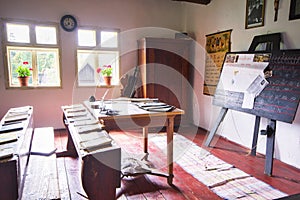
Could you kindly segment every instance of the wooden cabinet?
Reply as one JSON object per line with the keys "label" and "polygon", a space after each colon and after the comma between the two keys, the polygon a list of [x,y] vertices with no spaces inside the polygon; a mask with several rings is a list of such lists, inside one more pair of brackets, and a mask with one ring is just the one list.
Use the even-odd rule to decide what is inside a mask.
{"label": "wooden cabinet", "polygon": [[190,108],[192,106],[191,93],[192,89],[190,82],[190,77],[192,65],[190,64],[191,54],[192,40],[184,39],[153,38],[152,38],[144,38],[138,41],[138,63],[140,67],[142,83],[141,91],[139,93],[139,97],[157,98],[161,101],[185,110],[185,115],[175,118],[175,125],[179,125],[181,120],[182,123],[188,123],[191,115]]}

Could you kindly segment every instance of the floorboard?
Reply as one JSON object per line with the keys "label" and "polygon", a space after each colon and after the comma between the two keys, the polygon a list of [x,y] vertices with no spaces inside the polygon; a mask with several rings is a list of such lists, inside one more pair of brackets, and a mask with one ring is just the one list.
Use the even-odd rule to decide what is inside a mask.
{"label": "floorboard", "polygon": [[[264,164],[265,160],[263,155],[251,156],[249,154],[250,150],[227,140],[223,138],[215,140],[214,148],[203,147],[203,142],[206,136],[206,131],[199,129],[196,135],[189,133],[190,128],[186,127],[184,132],[184,136],[191,139],[195,143],[208,150],[214,155],[262,181],[290,195],[300,193],[300,170],[277,160],[274,160],[273,173],[271,177],[264,174]],[[172,187],[167,184],[166,178],[150,175],[146,175],[134,177],[123,177],[121,187],[117,189],[116,194],[118,200],[153,200],[168,199],[184,200],[221,199],[206,186],[198,181],[176,164],[174,164],[174,178],[173,182],[175,186]],[[85,195],[80,183],[80,164],[78,159],[70,158],[57,158],[59,160],[59,165],[65,168],[71,199],[81,200],[86,199],[79,194]],[[64,130],[55,130],[55,144],[59,152],[65,150],[67,138],[67,132]],[[139,137],[140,131],[125,132],[134,137]],[[125,134],[120,131],[111,131],[110,134]],[[67,199],[67,194],[64,195],[65,199]],[[125,135],[123,138],[126,139]]]}

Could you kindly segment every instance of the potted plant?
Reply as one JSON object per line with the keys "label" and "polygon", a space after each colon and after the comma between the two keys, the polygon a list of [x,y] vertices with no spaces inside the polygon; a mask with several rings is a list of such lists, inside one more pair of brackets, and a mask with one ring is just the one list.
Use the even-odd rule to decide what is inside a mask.
{"label": "potted plant", "polygon": [[111,66],[112,65],[104,65],[102,68],[100,67],[97,68],[97,73],[101,73],[104,79],[105,84],[107,85],[111,85],[112,74],[113,70]]}
{"label": "potted plant", "polygon": [[25,65],[28,65],[28,62],[23,62],[23,65],[18,66],[16,70],[16,71],[18,75],[18,79],[21,87],[22,86],[28,86],[29,79],[31,75],[31,70],[33,70]]}

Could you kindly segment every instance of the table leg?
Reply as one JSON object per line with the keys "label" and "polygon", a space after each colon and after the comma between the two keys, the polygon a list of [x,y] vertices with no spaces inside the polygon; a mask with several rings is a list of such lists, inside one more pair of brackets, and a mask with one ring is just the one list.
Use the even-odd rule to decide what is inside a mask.
{"label": "table leg", "polygon": [[143,127],[143,132],[144,146],[144,153],[148,153],[148,127]]}
{"label": "table leg", "polygon": [[143,132],[144,146],[144,151],[145,155],[142,159],[142,160],[146,160],[147,162],[148,158],[148,154],[149,156],[148,151],[148,127],[143,127]]}
{"label": "table leg", "polygon": [[173,142],[174,124],[174,117],[168,117],[167,122],[167,154],[168,172],[169,175],[168,180],[168,184],[170,185],[174,184],[172,183],[174,175],[173,174]]}

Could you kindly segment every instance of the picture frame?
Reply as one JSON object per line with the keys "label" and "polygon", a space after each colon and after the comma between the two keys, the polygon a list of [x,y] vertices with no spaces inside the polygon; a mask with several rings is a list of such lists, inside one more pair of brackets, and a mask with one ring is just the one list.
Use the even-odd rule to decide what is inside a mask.
{"label": "picture frame", "polygon": [[300,19],[300,0],[291,0],[290,3],[289,19],[289,20],[293,20]]}
{"label": "picture frame", "polygon": [[258,27],[264,26],[264,22],[265,6],[265,0],[246,0],[246,10],[245,23],[245,27],[246,29]]}

